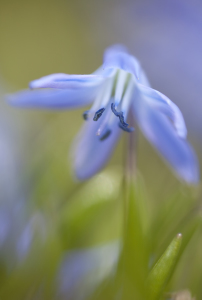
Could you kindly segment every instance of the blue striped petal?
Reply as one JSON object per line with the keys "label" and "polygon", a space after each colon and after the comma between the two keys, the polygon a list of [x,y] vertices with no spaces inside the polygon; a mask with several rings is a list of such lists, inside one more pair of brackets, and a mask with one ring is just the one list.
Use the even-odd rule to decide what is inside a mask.
{"label": "blue striped petal", "polygon": [[158,110],[160,111],[169,117],[172,121],[178,135],[182,138],[186,138],[187,134],[187,131],[184,119],[182,114],[180,110],[177,105],[172,102],[168,97],[158,91],[153,89],[149,87],[144,86],[140,84],[138,86],[143,96],[149,97],[148,98],[148,100],[153,107],[153,108]]}
{"label": "blue striped petal", "polygon": [[93,102],[99,91],[100,87],[98,86],[90,86],[86,87],[84,86],[77,89],[46,89],[24,90],[13,94],[7,95],[7,99],[10,104],[14,106],[28,108],[35,108],[56,109],[70,109],[84,106],[89,104]]}
{"label": "blue striped petal", "polygon": [[79,180],[83,180],[87,179],[91,177],[101,170],[107,162],[111,155],[121,133],[121,131],[117,124],[118,122],[117,118],[113,115],[113,121],[109,129],[112,133],[104,140],[100,140],[96,133],[102,121],[102,118],[96,122],[92,120],[88,120],[84,125],[77,137],[74,143],[71,153],[73,161],[73,166],[76,176]]}
{"label": "blue striped petal", "polygon": [[162,112],[158,110],[153,107],[148,99],[137,90],[133,104],[133,110],[135,117],[137,123],[145,136],[167,161],[172,167],[179,177],[188,183],[197,183],[199,179],[199,175],[198,164],[197,159],[191,147],[185,140],[180,138],[173,127],[171,123],[168,119]]}
{"label": "blue striped petal", "polygon": [[103,80],[103,77],[98,75],[71,75],[60,73],[56,74],[54,74],[48,75],[34,81],[30,82],[29,86],[31,89],[38,88],[45,88],[66,89],[70,89],[86,87],[87,88],[90,86],[96,86],[100,84]]}

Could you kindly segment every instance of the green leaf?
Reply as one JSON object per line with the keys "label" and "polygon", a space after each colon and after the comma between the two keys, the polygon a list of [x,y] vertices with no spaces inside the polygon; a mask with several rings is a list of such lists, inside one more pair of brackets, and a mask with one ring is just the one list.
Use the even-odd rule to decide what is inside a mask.
{"label": "green leaf", "polygon": [[170,244],[166,250],[154,266],[151,271],[148,278],[146,285],[147,295],[148,300],[154,300],[159,299],[160,296],[164,288],[171,276],[174,270],[180,251],[182,239],[182,235],[179,233],[173,240]]}
{"label": "green leaf", "polygon": [[145,281],[147,277],[148,271],[149,252],[148,251],[147,225],[148,221],[147,207],[144,194],[144,189],[141,182],[138,178],[133,178],[127,182],[126,191],[126,195],[124,199],[125,203],[125,220],[123,238],[123,246],[118,273],[120,275],[118,287],[122,286],[121,293],[123,299],[145,299]]}

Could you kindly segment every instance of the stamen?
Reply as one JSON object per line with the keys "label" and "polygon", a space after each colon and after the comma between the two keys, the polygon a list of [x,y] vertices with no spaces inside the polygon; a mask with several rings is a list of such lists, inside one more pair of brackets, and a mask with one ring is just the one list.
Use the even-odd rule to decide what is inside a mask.
{"label": "stamen", "polygon": [[124,116],[122,110],[121,112],[117,112],[115,108],[115,104],[113,102],[111,105],[111,109],[114,114],[118,117],[119,117],[119,119],[121,123],[124,127],[128,127],[129,123],[128,125],[124,120]]}
{"label": "stamen", "polygon": [[89,115],[90,111],[88,110],[83,112],[83,116],[84,120],[88,120],[89,119]]}
{"label": "stamen", "polygon": [[[109,137],[110,133],[111,135],[111,130],[107,129],[109,130],[106,130],[104,134],[100,136],[99,140],[100,139],[102,141]],[[97,135],[100,135],[98,132]]]}
{"label": "stamen", "polygon": [[96,112],[94,116],[93,120],[96,121],[100,118],[105,110],[105,108],[102,108],[97,111]]}
{"label": "stamen", "polygon": [[123,125],[120,121],[118,124],[120,128],[124,131],[129,132],[129,133],[134,131],[134,128],[132,127],[127,127],[123,126]]}
{"label": "stamen", "polygon": [[[114,79],[114,76],[113,76],[108,79],[106,79],[106,82],[102,85],[102,89],[99,92],[97,96],[95,101],[94,101],[93,105],[90,110],[84,112],[83,115],[84,120],[88,120],[94,113],[94,117],[93,120],[96,121],[100,118],[109,102],[111,97]],[[100,107],[102,107],[101,109],[97,109]]]}

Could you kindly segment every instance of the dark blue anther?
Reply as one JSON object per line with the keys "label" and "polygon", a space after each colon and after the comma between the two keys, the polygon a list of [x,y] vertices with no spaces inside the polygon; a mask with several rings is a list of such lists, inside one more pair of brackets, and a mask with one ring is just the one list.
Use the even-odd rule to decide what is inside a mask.
{"label": "dark blue anther", "polygon": [[96,112],[94,116],[93,120],[96,121],[100,118],[105,110],[105,108],[102,108],[97,111]]}
{"label": "dark blue anther", "polygon": [[102,135],[101,135],[99,139],[102,141],[109,137],[110,133],[111,135],[111,130],[106,130],[106,132]]}
{"label": "dark blue anther", "polygon": [[88,120],[89,118],[89,110],[83,112],[83,116],[84,120]]}
{"label": "dark blue anther", "polygon": [[123,125],[120,121],[118,124],[121,129],[127,132],[129,132],[129,133],[134,131],[134,128],[132,127],[127,127],[123,126]]}
{"label": "dark blue anther", "polygon": [[124,120],[124,116],[122,110],[121,112],[117,112],[116,108],[115,110],[115,105],[113,102],[111,105],[111,109],[114,114],[118,117],[119,117],[119,119],[122,125],[127,128],[129,124],[127,124]]}

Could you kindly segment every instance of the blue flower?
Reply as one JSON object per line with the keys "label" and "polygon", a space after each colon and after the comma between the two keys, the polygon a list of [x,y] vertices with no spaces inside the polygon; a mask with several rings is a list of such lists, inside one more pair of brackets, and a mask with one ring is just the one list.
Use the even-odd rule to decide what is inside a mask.
{"label": "blue flower", "polygon": [[74,169],[77,176],[80,180],[86,179],[92,176],[100,170],[109,158],[120,136],[123,131],[131,132],[133,129],[126,122],[129,111],[131,112],[144,135],[168,162],[176,173],[178,177],[189,183],[196,183],[199,179],[198,163],[195,155],[191,147],[186,141],[186,137],[187,131],[183,117],[178,107],[169,99],[161,93],[151,88],[145,74],[136,58],[130,55],[124,47],[116,45],[111,47],[104,52],[104,65],[91,75],[78,75],[56,74],[49,75],[33,81],[30,84],[30,90],[21,91],[15,94],[9,96],[9,100],[12,105],[31,108],[70,109],[84,106],[93,102],[92,108],[88,111],[84,112],[83,116],[86,121],[83,127],[77,137],[72,152]]}

